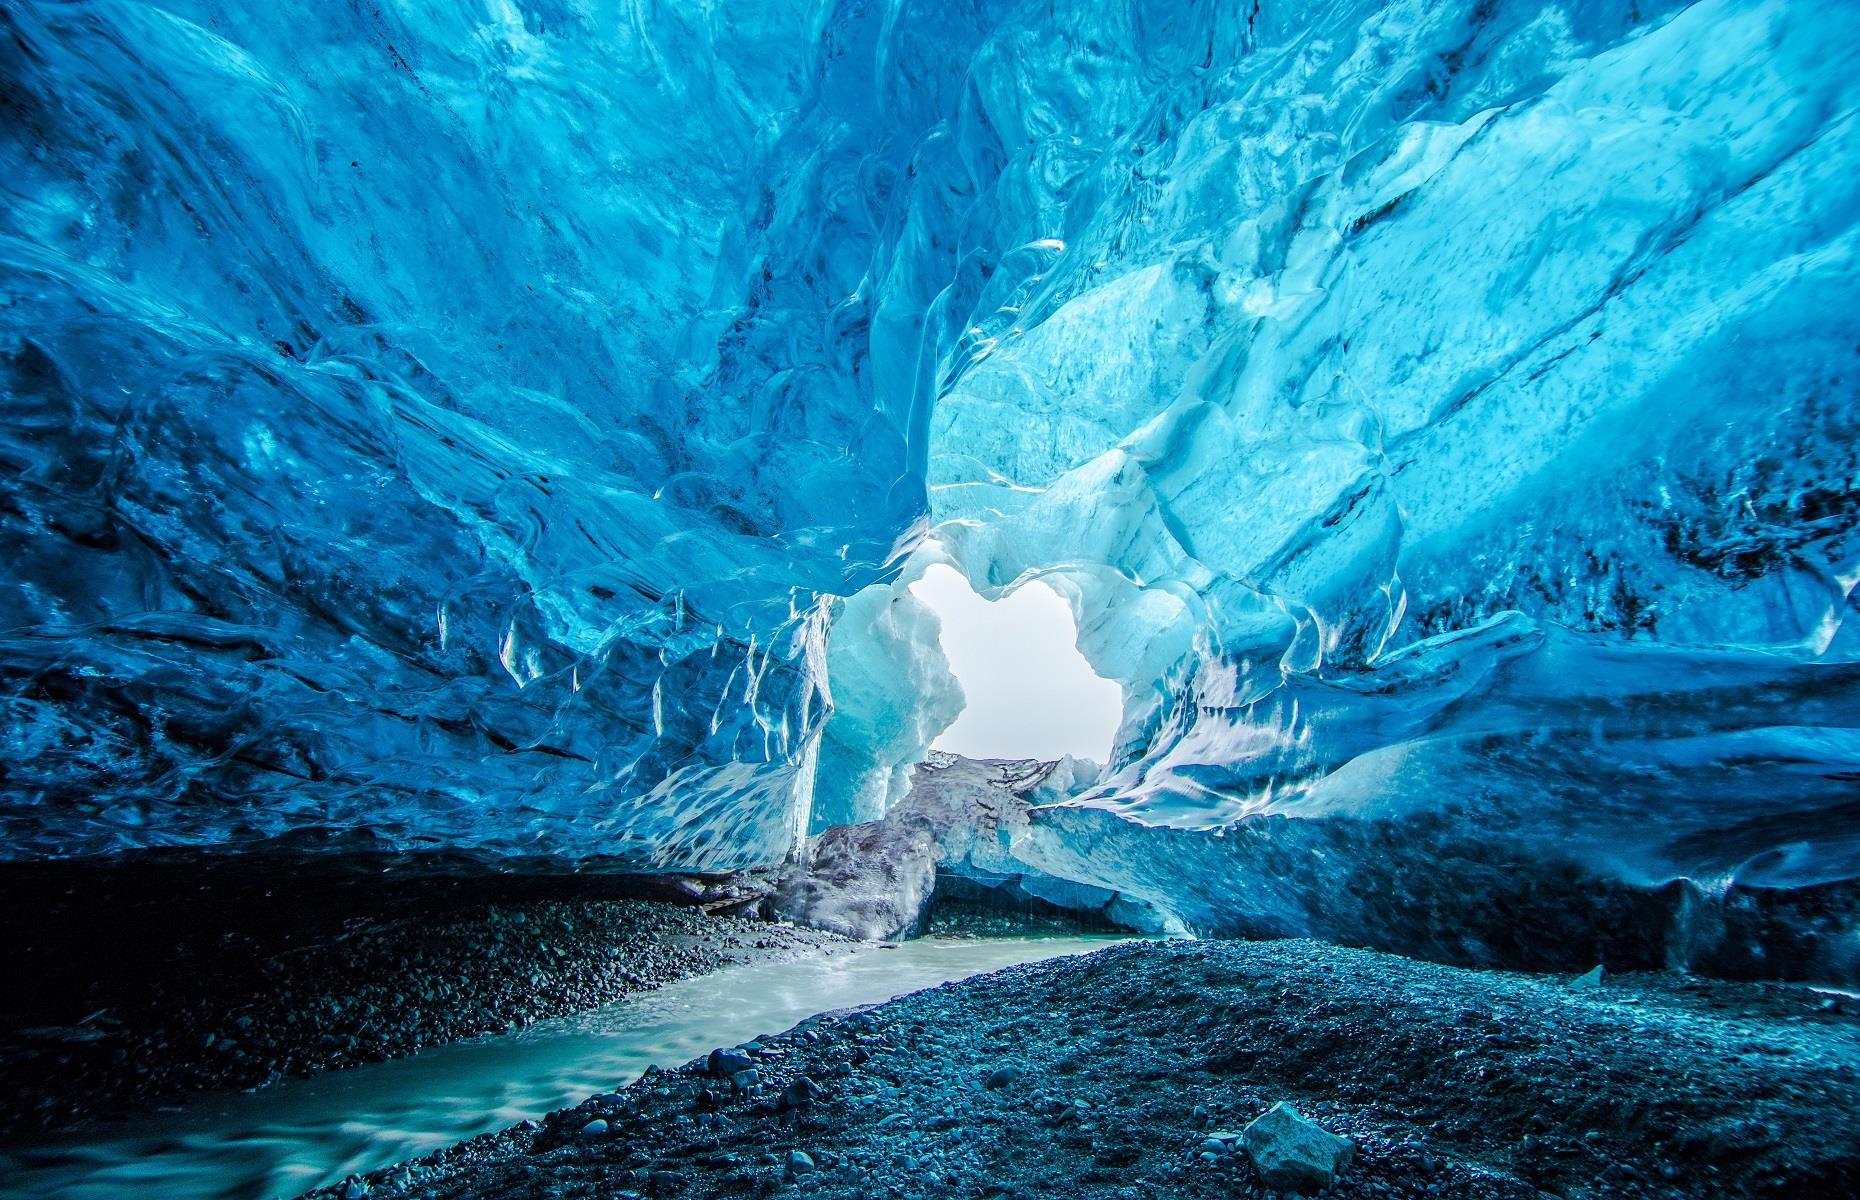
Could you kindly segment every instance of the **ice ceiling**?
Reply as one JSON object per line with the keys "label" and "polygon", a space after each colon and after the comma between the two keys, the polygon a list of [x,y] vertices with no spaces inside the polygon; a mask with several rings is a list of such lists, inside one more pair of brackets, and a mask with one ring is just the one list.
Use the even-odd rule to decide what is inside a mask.
{"label": "ice ceiling", "polygon": [[[307,826],[367,830],[393,844],[716,868],[778,859],[801,830],[879,809],[958,708],[930,617],[898,581],[927,529],[985,596],[1039,577],[1073,604],[1086,658],[1125,691],[1114,761],[1063,820],[1194,831],[1282,818],[1412,821],[1638,881],[1685,877],[1797,886],[1860,875],[1860,621],[1860,284],[1860,8],[1754,0],[1099,3],[506,2],[299,6],[24,2],[0,11],[0,327],[5,781],[0,844],[14,858],[254,840]],[[1124,849],[1081,856],[1157,890],[1168,868]]]}

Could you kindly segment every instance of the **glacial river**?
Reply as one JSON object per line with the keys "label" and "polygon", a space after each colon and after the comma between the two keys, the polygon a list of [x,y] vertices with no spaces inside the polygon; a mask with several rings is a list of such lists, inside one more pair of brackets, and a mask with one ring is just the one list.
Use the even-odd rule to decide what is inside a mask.
{"label": "glacial river", "polygon": [[514,1033],[436,1047],[409,1057],[195,1100],[184,1106],[22,1145],[0,1147],[0,1200],[119,1200],[131,1196],[169,1200],[273,1200],[422,1154],[628,1084],[650,1065],[680,1065],[716,1047],[783,1030],[814,1013],[881,1002],[901,994],[1019,963],[1095,950],[1122,939],[1106,936],[1014,939],[919,939],[891,949],[869,946],[789,962],[742,965],[676,983],[578,1016],[539,1023]]}

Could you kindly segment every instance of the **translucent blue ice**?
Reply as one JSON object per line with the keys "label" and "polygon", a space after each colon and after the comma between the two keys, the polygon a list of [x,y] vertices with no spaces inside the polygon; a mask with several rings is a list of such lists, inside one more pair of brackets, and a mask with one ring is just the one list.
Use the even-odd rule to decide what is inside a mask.
{"label": "translucent blue ice", "polygon": [[[0,13],[0,369],[4,369],[0,694],[10,731],[0,843],[18,857],[255,838],[309,825],[368,830],[394,843],[702,867],[775,860],[810,826],[874,815],[954,709],[930,620],[895,601],[897,572],[929,527],[985,596],[1039,576],[1074,604],[1081,650],[1127,697],[1115,759],[1066,815],[1073,876],[1149,900],[1177,892],[1190,925],[1264,901],[1244,855],[1192,871],[1143,830],[1247,830],[1266,820],[1455,822],[1522,853],[1641,883],[1678,877],[1797,886],[1860,875],[1856,582],[1860,577],[1860,8],[1769,0],[1347,0],[1256,4],[440,3],[371,7],[25,2]],[[1364,843],[1340,834],[1324,862],[1346,875]]]}
{"label": "translucent blue ice", "polygon": [[23,856],[254,838],[306,825],[370,829],[398,845],[444,844],[507,854],[612,854],[644,863],[729,865],[780,856],[805,813],[824,694],[824,598],[878,580],[923,515],[923,433],[909,403],[877,400],[869,337],[878,294],[866,280],[909,149],[940,121],[941,91],[968,59],[948,24],[932,49],[903,34],[883,50],[916,84],[874,93],[881,22],[780,4],[266,5],[107,2],[9,4],[0,19],[6,114],[0,130],[0,354],[4,360],[5,568],[0,670],[9,734],[4,852]]}
{"label": "translucent blue ice", "polygon": [[[1847,800],[1860,756],[1853,585],[1860,576],[1860,313],[1855,254],[1860,202],[1860,11],[1770,3],[1705,3],[1631,12],[1618,5],[1373,5],[1263,12],[1236,62],[1128,100],[1129,121],[1065,186],[1092,203],[1064,205],[1034,279],[978,340],[935,412],[934,508],[966,568],[997,585],[1056,568],[1081,581],[1084,650],[1134,687],[1115,770],[1080,803],[1149,824],[1212,830],[1280,816],[1370,824],[1391,814],[1620,879],[1799,886],[1860,875],[1860,822]],[[1089,858],[1113,885],[1218,897],[1193,915],[1271,906],[1253,863],[1186,872],[1159,841],[1120,866],[1107,844]],[[1328,851],[1341,876],[1385,848]],[[1041,94],[1041,70],[1020,63],[1017,78]]]}

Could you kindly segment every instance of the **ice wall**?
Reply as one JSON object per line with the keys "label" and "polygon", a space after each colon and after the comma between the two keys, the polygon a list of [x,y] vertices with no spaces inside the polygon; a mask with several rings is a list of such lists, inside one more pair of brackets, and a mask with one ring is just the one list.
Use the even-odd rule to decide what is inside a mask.
{"label": "ice wall", "polygon": [[714,866],[777,858],[806,818],[821,714],[826,599],[883,578],[922,518],[924,436],[903,399],[881,403],[865,333],[876,301],[867,276],[903,153],[938,122],[941,94],[966,63],[963,19],[940,19],[930,46],[914,14],[805,4],[470,3],[280,6],[121,2],[9,4],[0,18],[0,326],[3,589],[0,676],[8,745],[0,854],[34,856],[261,837],[304,826],[368,829],[396,844]]}
{"label": "ice wall", "polygon": [[[1860,9],[1769,0],[1266,0],[1237,4],[432,4],[296,11],[120,2],[12,4],[1,18],[0,331],[6,599],[0,670],[10,741],[0,844],[17,856],[257,837],[311,824],[372,830],[396,842],[713,867],[776,858],[815,817],[861,816],[935,707],[899,708],[904,690],[938,691],[927,622],[844,599],[891,580],[929,522],[985,596],[1037,574],[1075,603],[1082,650],[1128,697],[1112,775],[1076,804],[1123,831],[1406,812],[1416,828],[1472,808],[1497,844],[1616,876],[1834,880],[1854,874],[1853,745],[1860,292],[1854,270]],[[1131,895],[1176,889],[1165,855],[1103,851]],[[876,718],[820,734],[829,694]],[[1231,909],[1249,866],[1195,879]]]}
{"label": "ice wall", "polygon": [[[1020,187],[1059,209],[1037,229],[1055,249],[937,406],[938,514],[988,522],[982,565],[999,574],[1069,553],[1145,582],[1191,584],[1228,643],[1283,639],[1260,623],[1291,623],[1289,667],[1358,666],[1392,645],[1520,609],[1575,627],[1675,642],[1761,644],[1821,654],[1850,610],[1855,473],[1852,284],[1855,14],[1756,2],[1647,7],[1490,4],[1263,8],[1229,69],[1192,72],[1161,96],[1124,92],[1123,130],[1059,197],[1024,178]],[[1038,57],[1014,65],[1016,80],[1077,70]]]}
{"label": "ice wall", "polygon": [[1070,870],[1124,890],[1172,896],[1202,929],[1244,912],[1255,927],[1313,931],[1389,859],[1436,886],[1456,850],[1422,830],[1453,830],[1517,869],[1655,885],[1675,877],[1786,888],[1860,876],[1860,824],[1846,795],[1860,756],[1852,590],[1860,572],[1860,281],[1855,275],[1860,9],[1749,2],[1631,5],[1489,3],[1235,6],[1175,28],[989,42],[975,68],[1010,153],[995,192],[1019,265],[977,307],[934,418],[933,509],[970,576],[1000,587],[1039,570],[1077,578],[1084,650],[1131,690],[1116,774],[1078,804],[1152,826],[1231,831],[1279,848],[1186,870],[1173,841],[1088,835]]}
{"label": "ice wall", "polygon": [[907,561],[897,581],[870,586],[849,599],[834,619],[826,660],[833,710],[822,731],[811,817],[812,831],[877,819],[908,791],[912,769],[934,741],[965,709],[965,695],[939,643],[941,621],[935,611],[909,589],[931,559],[918,554]]}

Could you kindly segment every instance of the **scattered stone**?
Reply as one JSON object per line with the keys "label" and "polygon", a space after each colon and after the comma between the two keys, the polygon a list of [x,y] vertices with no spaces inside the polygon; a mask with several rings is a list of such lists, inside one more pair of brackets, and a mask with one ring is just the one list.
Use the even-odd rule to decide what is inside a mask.
{"label": "scattered stone", "polygon": [[782,1108],[793,1108],[809,1104],[825,1091],[807,1075],[799,1075],[792,1080],[783,1091],[781,1099]]}
{"label": "scattered stone", "polygon": [[1025,1073],[1018,1067],[1010,1065],[997,1068],[987,1076],[984,1082],[985,1086],[990,1089],[999,1089],[1011,1086],[1019,1081]]}
{"label": "scattered stone", "polygon": [[719,1048],[710,1052],[707,1061],[707,1068],[711,1074],[720,1076],[729,1077],[753,1068],[755,1064],[752,1058],[738,1050]]}
{"label": "scattered stone", "polygon": [[1281,1100],[1244,1130],[1243,1140],[1247,1153],[1267,1186],[1279,1190],[1313,1191],[1329,1187],[1354,1156],[1355,1146],[1351,1139],[1329,1133]]}
{"label": "scattered stone", "polygon": [[370,1189],[366,1181],[359,1178],[351,1178],[346,1184],[342,1193],[342,1200],[360,1200],[368,1195]]}

